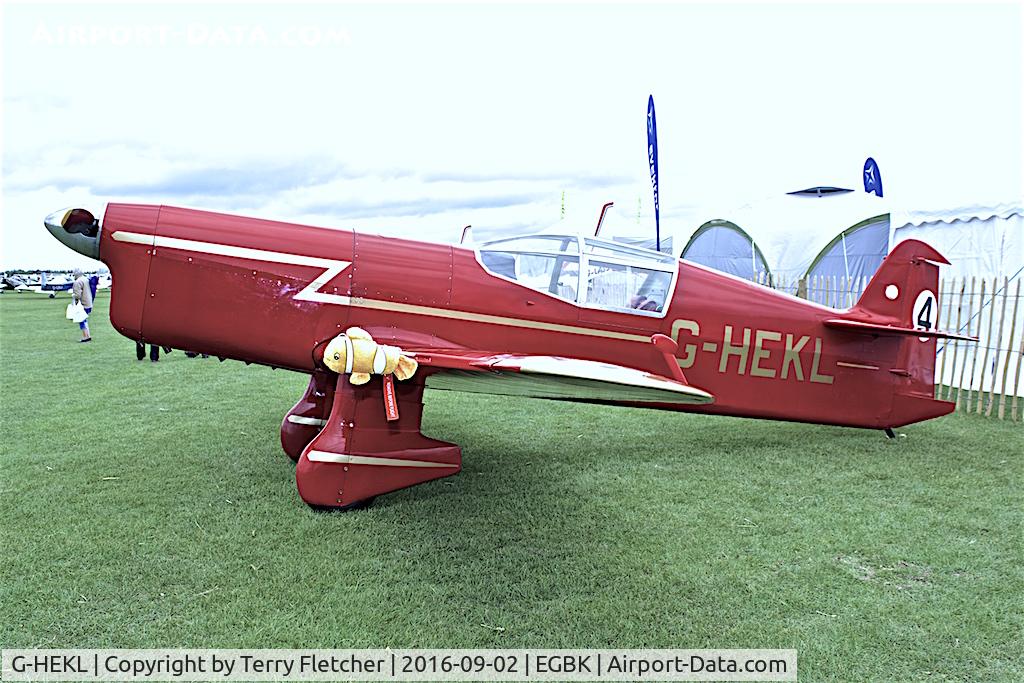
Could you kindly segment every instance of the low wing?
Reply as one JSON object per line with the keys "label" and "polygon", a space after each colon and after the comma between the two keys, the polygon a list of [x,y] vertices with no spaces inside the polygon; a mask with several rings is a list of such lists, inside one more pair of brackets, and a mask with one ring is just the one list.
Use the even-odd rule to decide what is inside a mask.
{"label": "low wing", "polygon": [[614,364],[557,356],[494,354],[465,351],[409,351],[420,364],[441,370],[428,376],[427,387],[436,389],[549,399],[633,403],[666,403],[692,405],[713,403],[712,394],[674,379]]}

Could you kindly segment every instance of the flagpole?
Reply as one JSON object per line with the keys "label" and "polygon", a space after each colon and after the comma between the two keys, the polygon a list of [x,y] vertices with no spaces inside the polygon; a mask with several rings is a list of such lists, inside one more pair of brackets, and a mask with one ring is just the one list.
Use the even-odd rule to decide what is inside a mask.
{"label": "flagpole", "polygon": [[660,211],[658,187],[658,161],[656,121],[653,94],[649,96],[647,115],[648,161],[653,193],[655,214],[656,234],[656,250],[661,252],[660,229]]}

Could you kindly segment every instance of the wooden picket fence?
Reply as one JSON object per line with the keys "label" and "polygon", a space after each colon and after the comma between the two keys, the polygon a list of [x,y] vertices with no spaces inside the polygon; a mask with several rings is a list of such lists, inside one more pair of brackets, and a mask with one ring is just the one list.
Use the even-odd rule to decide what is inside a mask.
{"label": "wooden picket fence", "polygon": [[[936,347],[936,397],[954,402],[959,412],[1024,422],[1024,400],[1021,374],[1024,357],[1024,307],[1021,303],[1021,278],[968,276],[960,278],[944,278],[940,281],[939,308],[936,325],[940,328],[979,338],[979,343],[940,339]],[[769,279],[764,272],[758,274],[757,283],[835,308],[847,308],[856,303],[870,278],[846,278],[815,276],[788,281],[783,277]]]}
{"label": "wooden picket fence", "polygon": [[[770,285],[777,290],[785,291],[796,296],[835,308],[849,308],[857,301],[867,285],[870,278],[845,278],[817,276],[789,280],[783,275],[770,278]],[[768,286],[769,280],[766,273],[760,272],[757,278],[757,283]]]}
{"label": "wooden picket fence", "polygon": [[943,279],[940,284],[939,305],[939,327],[979,338],[979,343],[946,340],[937,346],[937,397],[955,402],[959,411],[1014,421],[1024,420],[1024,399],[1021,395],[1021,369],[1024,356],[1024,326],[1021,319],[1024,309],[1021,305],[1021,279],[973,277]]}

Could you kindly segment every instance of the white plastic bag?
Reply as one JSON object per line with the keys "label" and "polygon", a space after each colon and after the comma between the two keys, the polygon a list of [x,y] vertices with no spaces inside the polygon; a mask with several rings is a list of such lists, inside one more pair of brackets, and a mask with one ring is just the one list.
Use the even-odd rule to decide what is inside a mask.
{"label": "white plastic bag", "polygon": [[72,315],[72,321],[76,323],[80,323],[87,320],[88,316],[83,305],[80,302],[73,304]]}
{"label": "white plastic bag", "polygon": [[75,304],[72,302],[67,305],[66,312],[66,317],[69,321],[73,319],[74,312],[74,308]]}

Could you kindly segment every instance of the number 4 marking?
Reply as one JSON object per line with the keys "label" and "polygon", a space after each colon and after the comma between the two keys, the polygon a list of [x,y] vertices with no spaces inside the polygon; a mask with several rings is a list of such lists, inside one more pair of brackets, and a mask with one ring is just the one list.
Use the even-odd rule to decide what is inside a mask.
{"label": "number 4 marking", "polygon": [[929,330],[932,328],[931,316],[932,314],[932,305],[933,299],[929,297],[924,302],[918,312],[916,323],[920,329]]}
{"label": "number 4 marking", "polygon": [[[935,328],[937,322],[933,317],[937,311],[936,297],[934,293],[928,290],[924,290],[919,293],[916,299],[912,310],[915,328],[919,330],[930,331]],[[920,337],[921,341],[927,341],[928,337]]]}

